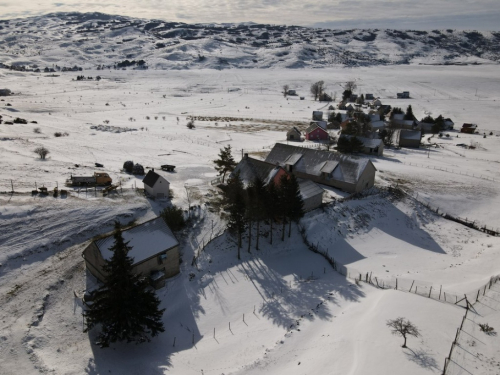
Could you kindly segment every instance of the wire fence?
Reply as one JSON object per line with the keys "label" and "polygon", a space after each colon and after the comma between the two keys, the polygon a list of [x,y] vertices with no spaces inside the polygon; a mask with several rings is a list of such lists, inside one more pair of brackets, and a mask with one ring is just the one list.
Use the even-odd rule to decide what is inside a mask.
{"label": "wire fence", "polygon": [[432,205],[428,202],[424,200],[418,192],[414,193],[408,192],[397,186],[395,187],[389,187],[388,190],[390,193],[398,195],[404,195],[413,199],[423,205],[428,209],[432,211],[446,219],[453,221],[468,227],[482,232],[491,235],[496,236],[500,236],[500,228],[489,227],[475,220],[467,218],[462,218],[448,213],[443,209],[439,207]]}
{"label": "wire fence", "polygon": [[442,167],[438,167],[431,165],[425,165],[412,162],[403,162],[404,165],[414,166],[429,169],[442,171],[452,173],[454,174],[467,176],[495,182],[496,180],[493,178],[483,174],[475,173],[468,173],[465,171],[458,170],[458,171],[451,168]]}
{"label": "wire fence", "polygon": [[[299,225],[299,230],[305,243],[310,250],[321,255],[325,258],[335,271],[349,278],[354,279],[357,283],[362,282],[368,283],[382,289],[393,289],[418,295],[427,298],[437,300],[444,303],[455,304],[464,307],[468,307],[468,302],[477,299],[480,293],[480,289],[477,293],[475,291],[461,295],[443,289],[442,285],[436,285],[430,282],[420,280],[391,277],[375,275],[371,272],[362,272],[352,267],[339,263],[329,252],[328,248],[320,246],[319,243],[315,244],[311,243],[307,237],[305,229]],[[489,281],[486,286],[492,281]]]}
{"label": "wire fence", "polygon": [[[497,311],[500,302],[488,296],[492,291],[499,294],[495,289],[496,283],[500,280],[500,276],[495,276],[490,279],[488,283],[478,290],[476,297],[473,303],[467,301],[466,311],[464,316],[453,341],[447,358],[446,356],[442,375],[453,375],[472,374],[476,367],[474,363],[484,361],[481,355],[471,353],[471,347],[476,347],[474,351],[479,354],[485,343],[478,338],[480,329],[477,328],[480,326],[477,320],[481,317],[480,311],[480,306],[484,306],[487,308]],[[490,300],[492,300],[495,306],[490,306]]]}

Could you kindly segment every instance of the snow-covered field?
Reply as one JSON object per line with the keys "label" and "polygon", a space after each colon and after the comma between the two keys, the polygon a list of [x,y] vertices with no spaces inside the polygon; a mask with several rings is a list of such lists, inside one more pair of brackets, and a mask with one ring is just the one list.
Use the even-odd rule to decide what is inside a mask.
{"label": "snow-covered field", "polygon": [[[343,81],[356,80],[359,93],[372,93],[385,103],[405,109],[409,103],[418,119],[426,115],[451,117],[458,128],[465,122],[478,123],[480,135],[465,135],[452,130],[449,137],[431,139],[441,147],[428,150],[386,149],[384,157],[372,159],[378,170],[376,185],[382,187],[395,184],[444,211],[496,228],[500,227],[500,168],[500,126],[497,121],[500,96],[500,68],[494,65],[460,67],[399,66],[356,69],[288,70],[84,71],[85,76],[102,76],[102,81],[73,81],[79,73],[36,74],[0,70],[1,85],[15,94],[0,101],[0,114],[5,122],[19,117],[35,123],[0,126],[0,373],[115,374],[157,373],[194,374],[351,374],[440,373],[464,311],[459,307],[399,291],[377,289],[367,284],[358,285],[334,272],[324,259],[308,250],[296,232],[282,244],[276,229],[274,246],[266,245],[237,261],[234,241],[226,235],[211,243],[199,260],[199,271],[190,265],[194,250],[214,225],[223,226],[215,216],[201,209],[193,230],[181,237],[183,256],[182,273],[157,292],[163,302],[166,332],[150,343],[137,346],[118,345],[102,350],[92,344],[92,334],[82,334],[81,303],[76,297],[92,282],[85,273],[81,252],[90,238],[111,229],[116,216],[124,223],[154,217],[167,202],[148,200],[130,188],[142,187],[141,178],[120,172],[126,159],[158,170],[161,164],[177,165],[174,173],[161,172],[171,183],[175,203],[186,207],[184,184],[196,187],[205,195],[216,175],[212,162],[222,147],[230,144],[238,161],[243,149],[260,155],[277,141],[283,142],[289,125],[307,125],[313,110],[326,110],[329,104],[314,102],[308,93],[312,82],[324,79],[328,92],[341,94]],[[459,295],[475,290],[499,272],[499,239],[443,219],[409,198],[395,201],[380,193],[309,213],[302,221],[309,239],[332,252],[338,261],[359,272],[372,272],[382,279],[418,280]],[[108,195],[71,189],[67,198],[31,197],[31,189],[42,186],[62,186],[69,176],[93,174],[97,161],[115,182],[121,181],[123,192]],[[384,323],[399,316],[407,317],[421,329],[422,338],[409,338],[409,349],[402,350],[400,339],[391,335]],[[465,356],[460,364],[474,374],[493,373],[493,365],[476,366]],[[285,98],[279,92],[285,83],[307,99]],[[206,116],[207,121],[195,120],[195,130],[186,128],[187,116]],[[43,162],[32,151],[42,145],[51,152]],[[396,100],[395,93],[409,89],[412,99]],[[476,149],[462,149],[457,143],[474,144]],[[492,346],[499,347],[497,337],[489,339]],[[55,137],[54,132],[68,132],[68,136]],[[189,281],[189,272],[195,272],[194,281]]]}

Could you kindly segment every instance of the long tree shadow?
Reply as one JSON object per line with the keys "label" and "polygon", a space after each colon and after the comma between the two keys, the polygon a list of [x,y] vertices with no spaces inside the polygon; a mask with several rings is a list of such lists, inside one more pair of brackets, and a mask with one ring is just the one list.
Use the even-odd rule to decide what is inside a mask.
{"label": "long tree shadow", "polygon": [[430,370],[440,370],[437,361],[427,352],[421,349],[414,351],[410,348],[406,348],[404,352],[408,360],[415,363],[421,367]]}
{"label": "long tree shadow", "polygon": [[[333,272],[330,265],[320,256],[309,252],[304,244],[304,252],[296,255],[300,261],[289,259],[285,262],[281,256],[264,256],[254,257],[241,263],[240,273],[248,277],[262,298],[262,303],[259,307],[258,312],[269,319],[276,325],[289,329],[296,322],[297,318],[331,320],[333,316],[331,310],[325,302],[330,301],[339,305],[341,299],[352,301],[357,301],[366,295],[359,287],[350,283],[343,277]],[[317,269],[316,277],[309,269]],[[301,267],[306,264],[309,266],[307,270]]]}

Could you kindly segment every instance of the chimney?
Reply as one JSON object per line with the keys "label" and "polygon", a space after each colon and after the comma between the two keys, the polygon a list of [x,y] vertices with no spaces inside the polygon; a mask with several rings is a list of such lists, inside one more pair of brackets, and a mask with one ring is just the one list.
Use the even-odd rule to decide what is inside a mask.
{"label": "chimney", "polygon": [[244,159],[248,159],[248,153],[244,153]]}

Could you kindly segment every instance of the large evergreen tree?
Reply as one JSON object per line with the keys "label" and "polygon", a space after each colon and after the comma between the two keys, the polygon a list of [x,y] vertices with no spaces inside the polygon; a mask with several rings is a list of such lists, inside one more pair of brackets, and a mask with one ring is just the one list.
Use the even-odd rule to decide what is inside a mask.
{"label": "large evergreen tree", "polygon": [[279,216],[279,211],[280,207],[279,202],[279,189],[272,180],[267,186],[267,192],[265,195],[265,208],[266,216],[270,223],[270,244],[274,243],[273,242],[273,222],[276,216]]}
{"label": "large evergreen tree", "polygon": [[300,188],[296,177],[292,174],[289,179],[288,188],[286,192],[286,199],[288,203],[287,208],[287,216],[289,219],[289,232],[288,236],[291,237],[291,222],[294,221],[296,222],[301,219],[304,215],[304,203],[300,192]]}
{"label": "large evergreen tree", "polygon": [[215,164],[215,168],[219,174],[219,176],[222,176],[222,183],[224,183],[225,177],[228,172],[232,172],[236,165],[236,163],[233,158],[231,151],[231,146],[229,145],[220,150],[219,159],[213,161]]}
{"label": "large evergreen tree", "polygon": [[86,320],[85,332],[100,324],[102,329],[98,337],[97,343],[102,347],[106,347],[111,343],[118,341],[137,342],[150,341],[149,335],[153,337],[164,331],[164,327],[161,319],[164,309],[159,309],[160,302],[153,291],[149,290],[147,280],[140,275],[134,274],[132,270],[133,259],[127,255],[131,248],[123,238],[119,222],[115,222],[114,244],[111,249],[113,256],[107,261],[103,268],[107,275],[103,286],[95,292],[93,302],[84,313]]}
{"label": "large evergreen tree", "polygon": [[252,187],[254,194],[254,200],[253,204],[254,208],[254,219],[257,223],[256,244],[256,250],[259,250],[260,223],[260,222],[266,218],[266,197],[268,192],[261,178],[256,177],[252,185]]}
{"label": "large evergreen tree", "polygon": [[415,118],[412,109],[411,105],[410,104],[407,108],[405,115],[405,120],[411,120],[411,121],[415,120]]}
{"label": "large evergreen tree", "polygon": [[243,184],[237,173],[229,179],[225,195],[225,208],[229,215],[228,220],[228,228],[236,232],[238,236],[238,259],[241,259],[240,254],[240,250],[242,242],[242,234],[245,228],[246,216],[246,212],[245,191],[243,187]]}

